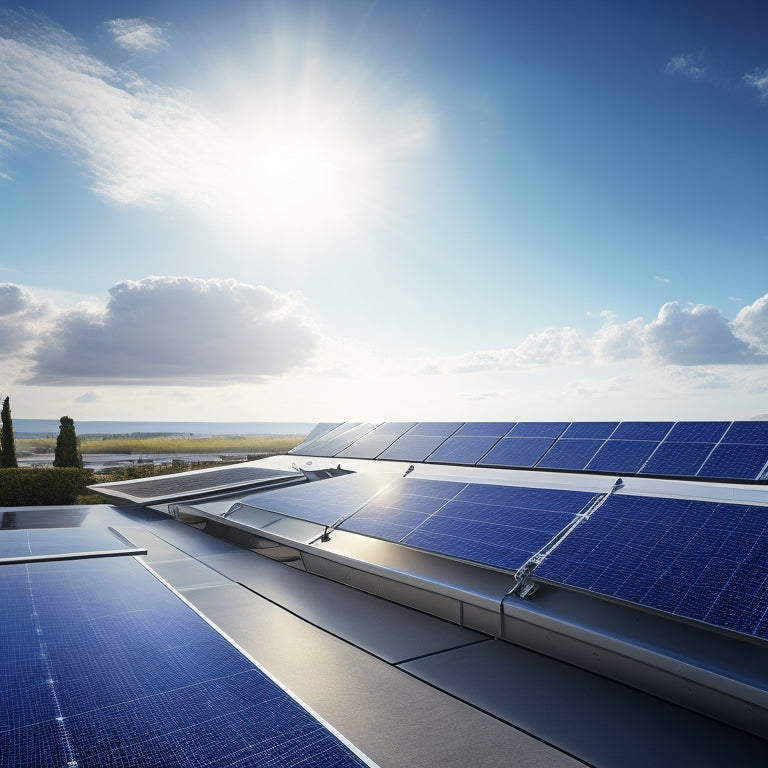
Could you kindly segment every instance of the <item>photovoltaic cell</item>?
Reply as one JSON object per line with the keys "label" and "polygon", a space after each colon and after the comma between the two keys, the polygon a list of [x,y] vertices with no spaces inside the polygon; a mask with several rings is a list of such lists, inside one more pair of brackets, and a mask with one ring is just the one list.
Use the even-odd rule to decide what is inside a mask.
{"label": "photovoltaic cell", "polygon": [[695,477],[704,462],[714,447],[715,443],[678,443],[666,441],[659,445],[655,452],[643,467],[640,474],[670,476]]}
{"label": "photovoltaic cell", "polygon": [[281,489],[253,494],[242,498],[241,502],[245,505],[327,526],[333,525],[341,518],[352,513],[371,500],[392,482],[394,476],[383,474],[371,475],[355,473],[328,479],[321,480]]}
{"label": "photovoltaic cell", "polygon": [[509,437],[501,439],[478,463],[479,466],[515,467],[526,468],[533,467],[546,452],[554,442],[554,438],[540,437]]}
{"label": "photovoltaic cell", "polygon": [[474,436],[493,437],[500,438],[504,436],[515,426],[515,422],[470,422],[463,425],[456,433],[457,436]]}
{"label": "photovoltaic cell", "polygon": [[560,438],[555,443],[537,464],[537,468],[572,470],[583,470],[605,441],[601,439],[572,439]]}
{"label": "photovoltaic cell", "polygon": [[304,446],[342,425],[344,423],[320,423],[315,426],[305,438],[303,442],[290,451],[288,453],[293,453],[304,448]]}
{"label": "photovoltaic cell", "polygon": [[432,453],[427,457],[426,461],[432,463],[445,463],[474,465],[498,442],[499,438],[484,436],[462,436],[457,434],[449,438]]}
{"label": "photovoltaic cell", "polygon": [[408,423],[388,422],[377,427],[353,443],[347,448],[335,455],[340,458],[374,459],[416,424],[412,422]]}
{"label": "photovoltaic cell", "polygon": [[611,436],[611,440],[648,440],[658,442],[664,439],[667,434],[673,426],[673,422],[621,422]]}
{"label": "photovoltaic cell", "polygon": [[410,436],[418,435],[423,436],[433,436],[446,438],[453,434],[465,424],[462,422],[420,422],[415,425],[408,431],[407,435]]}
{"label": "photovoltaic cell", "polygon": [[507,437],[537,437],[556,438],[560,436],[565,428],[569,426],[569,422],[520,422],[513,427],[508,433]]}
{"label": "photovoltaic cell", "polygon": [[607,439],[611,435],[618,425],[618,422],[573,422],[565,431],[562,436],[563,438],[574,439]]}
{"label": "photovoltaic cell", "polygon": [[587,465],[585,470],[627,474],[637,474],[658,445],[658,442],[643,440],[626,440],[608,439]]}
{"label": "photovoltaic cell", "polygon": [[351,423],[344,423],[313,441],[307,441],[293,450],[291,454],[302,455],[309,455],[331,457],[346,448],[356,440],[373,430],[377,425],[369,423]]}
{"label": "photovoltaic cell", "polygon": [[768,509],[755,506],[620,495],[611,496],[588,520],[581,523],[535,571],[535,575],[545,579],[768,640]]}
{"label": "photovoltaic cell", "polygon": [[0,619],[3,625],[4,649],[0,657],[2,712],[0,724],[0,766],[119,766],[123,768],[242,768],[256,764],[262,768],[326,766],[362,766],[368,764],[143,567],[131,558],[8,565],[0,567]]}
{"label": "photovoltaic cell", "polygon": [[51,528],[47,529],[38,529],[0,530],[0,557],[15,557],[68,554],[97,551],[121,550],[130,548],[125,542],[106,530],[81,528]]}
{"label": "photovoltaic cell", "polygon": [[768,421],[738,421],[733,423],[725,434],[722,439],[722,443],[737,443],[757,445],[768,445]]}
{"label": "photovoltaic cell", "polygon": [[701,422],[677,422],[670,431],[665,440],[667,442],[680,443],[684,442],[703,443],[716,443],[723,437],[731,422],[705,421]]}
{"label": "photovoltaic cell", "polygon": [[383,460],[392,460],[418,462],[422,462],[447,439],[443,436],[417,435],[409,433],[398,439],[388,448],[381,453],[377,458]]}
{"label": "photovoltaic cell", "polygon": [[768,445],[745,445],[736,443],[732,444],[720,443],[713,451],[697,474],[698,477],[754,480],[759,478],[762,470],[768,461]]}

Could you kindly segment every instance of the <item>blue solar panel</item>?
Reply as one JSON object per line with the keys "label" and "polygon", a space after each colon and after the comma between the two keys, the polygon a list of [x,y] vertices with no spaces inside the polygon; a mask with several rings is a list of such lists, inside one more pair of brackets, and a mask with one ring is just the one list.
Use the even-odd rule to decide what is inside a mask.
{"label": "blue solar panel", "polygon": [[333,525],[342,517],[352,513],[368,502],[390,484],[393,479],[391,475],[370,475],[355,473],[332,478],[245,496],[241,500],[243,504],[276,513],[328,526]]}
{"label": "blue solar panel", "polygon": [[446,440],[445,436],[414,435],[409,433],[399,438],[376,458],[383,460],[392,460],[418,462],[422,462]]}
{"label": "blue solar panel", "polygon": [[342,529],[440,554],[511,570],[519,568],[572,520],[573,516],[594,500],[595,495],[590,493],[479,484],[464,484],[421,479],[401,478],[392,483],[384,493],[340,525]]}
{"label": "blue solar panel", "polygon": [[68,554],[96,551],[120,550],[130,548],[127,544],[106,530],[81,528],[58,528],[54,529],[42,529],[0,530],[0,557],[15,557]]}
{"label": "blue solar panel", "polygon": [[516,467],[526,468],[533,467],[546,452],[554,442],[554,438],[522,437],[508,437],[500,440],[478,463],[479,466]]}
{"label": "blue solar panel", "polygon": [[768,445],[768,421],[737,421],[732,424],[722,439],[722,443],[739,443],[761,445]]}
{"label": "blue solar panel", "polygon": [[343,425],[347,428],[336,430],[330,435],[322,437],[309,446],[307,450],[313,455],[331,457],[348,447],[357,440],[372,431],[378,425],[371,423]]}
{"label": "blue solar panel", "polygon": [[640,474],[691,477],[695,477],[704,462],[714,447],[715,443],[678,443],[667,440],[659,445],[655,452],[641,470]]}
{"label": "blue solar panel", "polygon": [[325,446],[341,443],[346,446],[352,441],[345,442],[344,436],[362,427],[367,431],[371,429],[374,425],[347,422],[340,424],[327,432],[313,440],[306,440],[290,452],[295,455],[306,455],[331,456],[334,454],[325,449]]}
{"label": "blue solar panel", "polygon": [[477,436],[501,438],[505,435],[515,426],[515,422],[470,422],[463,425],[456,433],[457,436]]}
{"label": "blue solar panel", "polygon": [[449,437],[465,424],[462,422],[419,422],[408,431],[407,435],[411,436],[415,435],[445,437]]}
{"label": "blue solar panel", "polygon": [[704,421],[700,422],[677,422],[667,436],[665,441],[672,442],[686,442],[715,443],[720,440],[729,426],[730,422]]}
{"label": "blue solar panel", "polygon": [[563,438],[576,439],[606,439],[611,436],[618,425],[618,422],[573,422],[565,431],[562,436]]}
{"label": "blue solar panel", "polygon": [[763,469],[768,461],[768,445],[745,445],[736,443],[732,444],[721,443],[713,451],[696,476],[717,479],[735,479],[754,480],[759,478]]}
{"label": "blue solar panel", "polygon": [[542,578],[724,628],[768,639],[768,511],[765,507],[645,497],[616,495],[609,498],[588,521],[582,522],[534,572]]}
{"label": "blue solar panel", "polygon": [[457,434],[449,438],[432,453],[425,460],[432,463],[446,463],[474,465],[497,443],[499,438],[487,436],[461,436]]}
{"label": "blue solar panel", "polygon": [[541,437],[558,438],[569,424],[568,422],[520,422],[511,429],[507,436],[512,437]]}
{"label": "blue solar panel", "polygon": [[130,557],[4,566],[0,569],[0,611],[4,645],[0,660],[2,713],[0,724],[0,766],[119,766],[123,768],[242,768],[256,764],[262,768],[326,766],[362,766],[367,764],[187,605]]}
{"label": "blue solar panel", "polygon": [[632,440],[649,440],[658,442],[664,439],[664,438],[673,426],[673,422],[621,422],[611,436],[611,439]]}
{"label": "blue solar panel", "polygon": [[291,454],[297,453],[302,451],[306,445],[314,441],[332,430],[342,426],[342,423],[320,423],[315,426],[305,438],[303,442],[290,451]]}
{"label": "blue solar panel", "polygon": [[389,422],[380,425],[356,441],[347,448],[337,453],[336,457],[345,458],[374,459],[391,445],[401,436],[414,426],[414,422],[406,423]]}
{"label": "blue solar panel", "polygon": [[537,468],[572,470],[583,470],[605,441],[598,439],[568,439],[562,438],[557,441],[537,464]]}
{"label": "blue solar panel", "polygon": [[586,471],[597,471],[627,474],[635,474],[639,471],[653,452],[658,447],[658,442],[643,440],[622,440],[610,439],[605,442],[586,467]]}

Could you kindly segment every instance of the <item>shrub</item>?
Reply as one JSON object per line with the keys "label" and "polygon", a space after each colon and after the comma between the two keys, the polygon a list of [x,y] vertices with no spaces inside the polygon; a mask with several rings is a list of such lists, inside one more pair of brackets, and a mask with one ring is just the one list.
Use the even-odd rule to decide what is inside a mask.
{"label": "shrub", "polygon": [[68,505],[76,503],[79,497],[87,493],[87,485],[93,483],[93,471],[88,469],[72,468],[0,468],[0,506],[35,506]]}

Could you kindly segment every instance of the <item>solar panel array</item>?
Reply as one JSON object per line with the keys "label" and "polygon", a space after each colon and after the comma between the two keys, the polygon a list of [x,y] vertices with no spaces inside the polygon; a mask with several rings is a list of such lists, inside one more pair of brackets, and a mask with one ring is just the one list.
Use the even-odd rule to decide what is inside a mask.
{"label": "solar panel array", "polygon": [[4,640],[0,668],[3,684],[0,690],[0,766],[99,766],[189,768],[233,768],[237,766],[359,766],[370,765],[284,691],[208,623],[131,557],[0,566],[0,615]]}
{"label": "solar panel array", "polygon": [[576,515],[591,504],[598,495],[592,493],[445,481],[388,475],[353,474],[333,479],[274,491],[268,491],[244,498],[241,503],[273,512],[447,556],[507,570],[516,570],[571,522]]}
{"label": "solar panel array", "polygon": [[768,507],[615,494],[607,499],[590,518],[580,523],[534,571],[536,577],[768,640]]}
{"label": "solar panel array", "polygon": [[587,472],[591,473],[691,478],[730,481],[768,481],[768,422],[755,421],[729,422],[642,422],[493,422],[342,424],[306,441],[290,452],[300,455],[468,465],[473,466]]}

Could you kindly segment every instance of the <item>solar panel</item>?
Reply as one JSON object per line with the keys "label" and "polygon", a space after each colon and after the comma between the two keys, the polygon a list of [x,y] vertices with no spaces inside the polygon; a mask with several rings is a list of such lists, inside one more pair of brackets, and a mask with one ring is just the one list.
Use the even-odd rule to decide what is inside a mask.
{"label": "solar panel", "polygon": [[311,449],[314,455],[318,455],[330,457],[335,455],[346,448],[358,439],[373,430],[378,425],[373,423],[362,423],[358,424],[344,425],[349,427],[336,432],[332,435],[321,438],[312,445]]}
{"label": "solar panel", "polygon": [[125,542],[106,530],[93,528],[51,528],[49,529],[18,529],[0,530],[0,557],[16,557],[66,554],[99,551],[131,549]]}
{"label": "solar panel", "polygon": [[387,422],[380,425],[353,443],[347,448],[337,453],[336,457],[367,459],[374,459],[411,428],[416,424],[412,422],[408,423]]}
{"label": "solar panel", "polygon": [[621,422],[611,436],[611,439],[632,440],[648,440],[658,442],[664,439],[667,434],[673,426],[673,422],[649,422]]}
{"label": "solar panel", "polygon": [[470,422],[463,425],[456,433],[457,436],[474,436],[493,437],[500,438],[504,436],[515,426],[515,422]]}
{"label": "solar panel", "polygon": [[573,422],[565,431],[562,436],[563,438],[574,439],[606,439],[611,436],[618,425],[618,422]]}
{"label": "solar panel", "polygon": [[569,424],[568,422],[520,422],[511,429],[507,436],[512,437],[541,437],[558,438]]}
{"label": "solar panel", "polygon": [[300,445],[288,452],[292,454],[295,450],[300,449],[306,444],[315,440],[325,434],[338,427],[342,426],[342,423],[319,423],[313,428]]}
{"label": "solar panel", "polygon": [[426,436],[447,437],[453,434],[465,424],[462,422],[420,422],[413,426],[408,432],[408,436],[415,436],[413,435]]}
{"label": "solar panel", "polygon": [[559,438],[544,456],[536,465],[537,468],[572,470],[583,470],[604,443],[602,439],[573,439]]}
{"label": "solar panel", "polygon": [[587,465],[585,470],[627,474],[637,474],[660,443],[647,440],[626,440],[608,439]]}
{"label": "solar panel", "polygon": [[768,445],[768,421],[738,421],[733,423],[725,434],[722,439],[722,443],[738,443],[758,445]]}
{"label": "solar panel", "polygon": [[754,480],[759,478],[768,460],[768,445],[745,445],[736,443],[732,444],[720,443],[713,451],[699,471],[696,476],[718,479],[735,479]]}
{"label": "solar panel", "polygon": [[720,627],[768,639],[768,508],[755,506],[622,495],[611,496],[587,521],[581,523],[544,561],[534,573],[541,578]]}
{"label": "solar panel", "polygon": [[457,434],[449,438],[444,442],[431,454],[425,459],[428,463],[445,463],[474,465],[498,442],[498,438],[489,436],[462,436]]}
{"label": "solar panel", "polygon": [[111,559],[3,566],[0,570],[0,612],[5,647],[0,657],[2,711],[0,763],[4,766],[98,766],[186,768],[241,768],[249,764],[267,768],[329,765],[349,767],[370,764],[313,716],[193,610],[131,557]]}
{"label": "solar panel", "polygon": [[422,462],[442,444],[447,439],[443,436],[419,435],[408,433],[398,439],[388,448],[381,453],[377,458],[383,460],[392,460],[418,462]]}
{"label": "solar panel", "polygon": [[700,422],[677,422],[666,437],[666,441],[678,443],[683,442],[714,443],[718,442],[722,437],[729,426],[731,422],[705,421]]}
{"label": "solar panel", "polygon": [[690,477],[695,477],[704,462],[714,447],[715,443],[673,442],[667,440],[659,445],[655,452],[643,467],[640,474]]}
{"label": "solar panel", "polygon": [[340,529],[355,532],[439,554],[510,570],[519,568],[568,524],[576,514],[594,500],[595,495],[590,493],[479,484],[467,484],[410,478],[401,478],[394,481],[383,494],[340,525]]}
{"label": "solar panel", "polygon": [[341,518],[356,511],[384,490],[397,476],[382,474],[371,475],[356,473],[349,474],[272,491],[267,491],[243,497],[240,502],[245,505],[319,524],[329,526],[335,523]]}
{"label": "solar panel", "polygon": [[555,441],[554,438],[544,437],[508,437],[502,439],[478,462],[479,466],[516,467],[526,468],[533,467]]}

